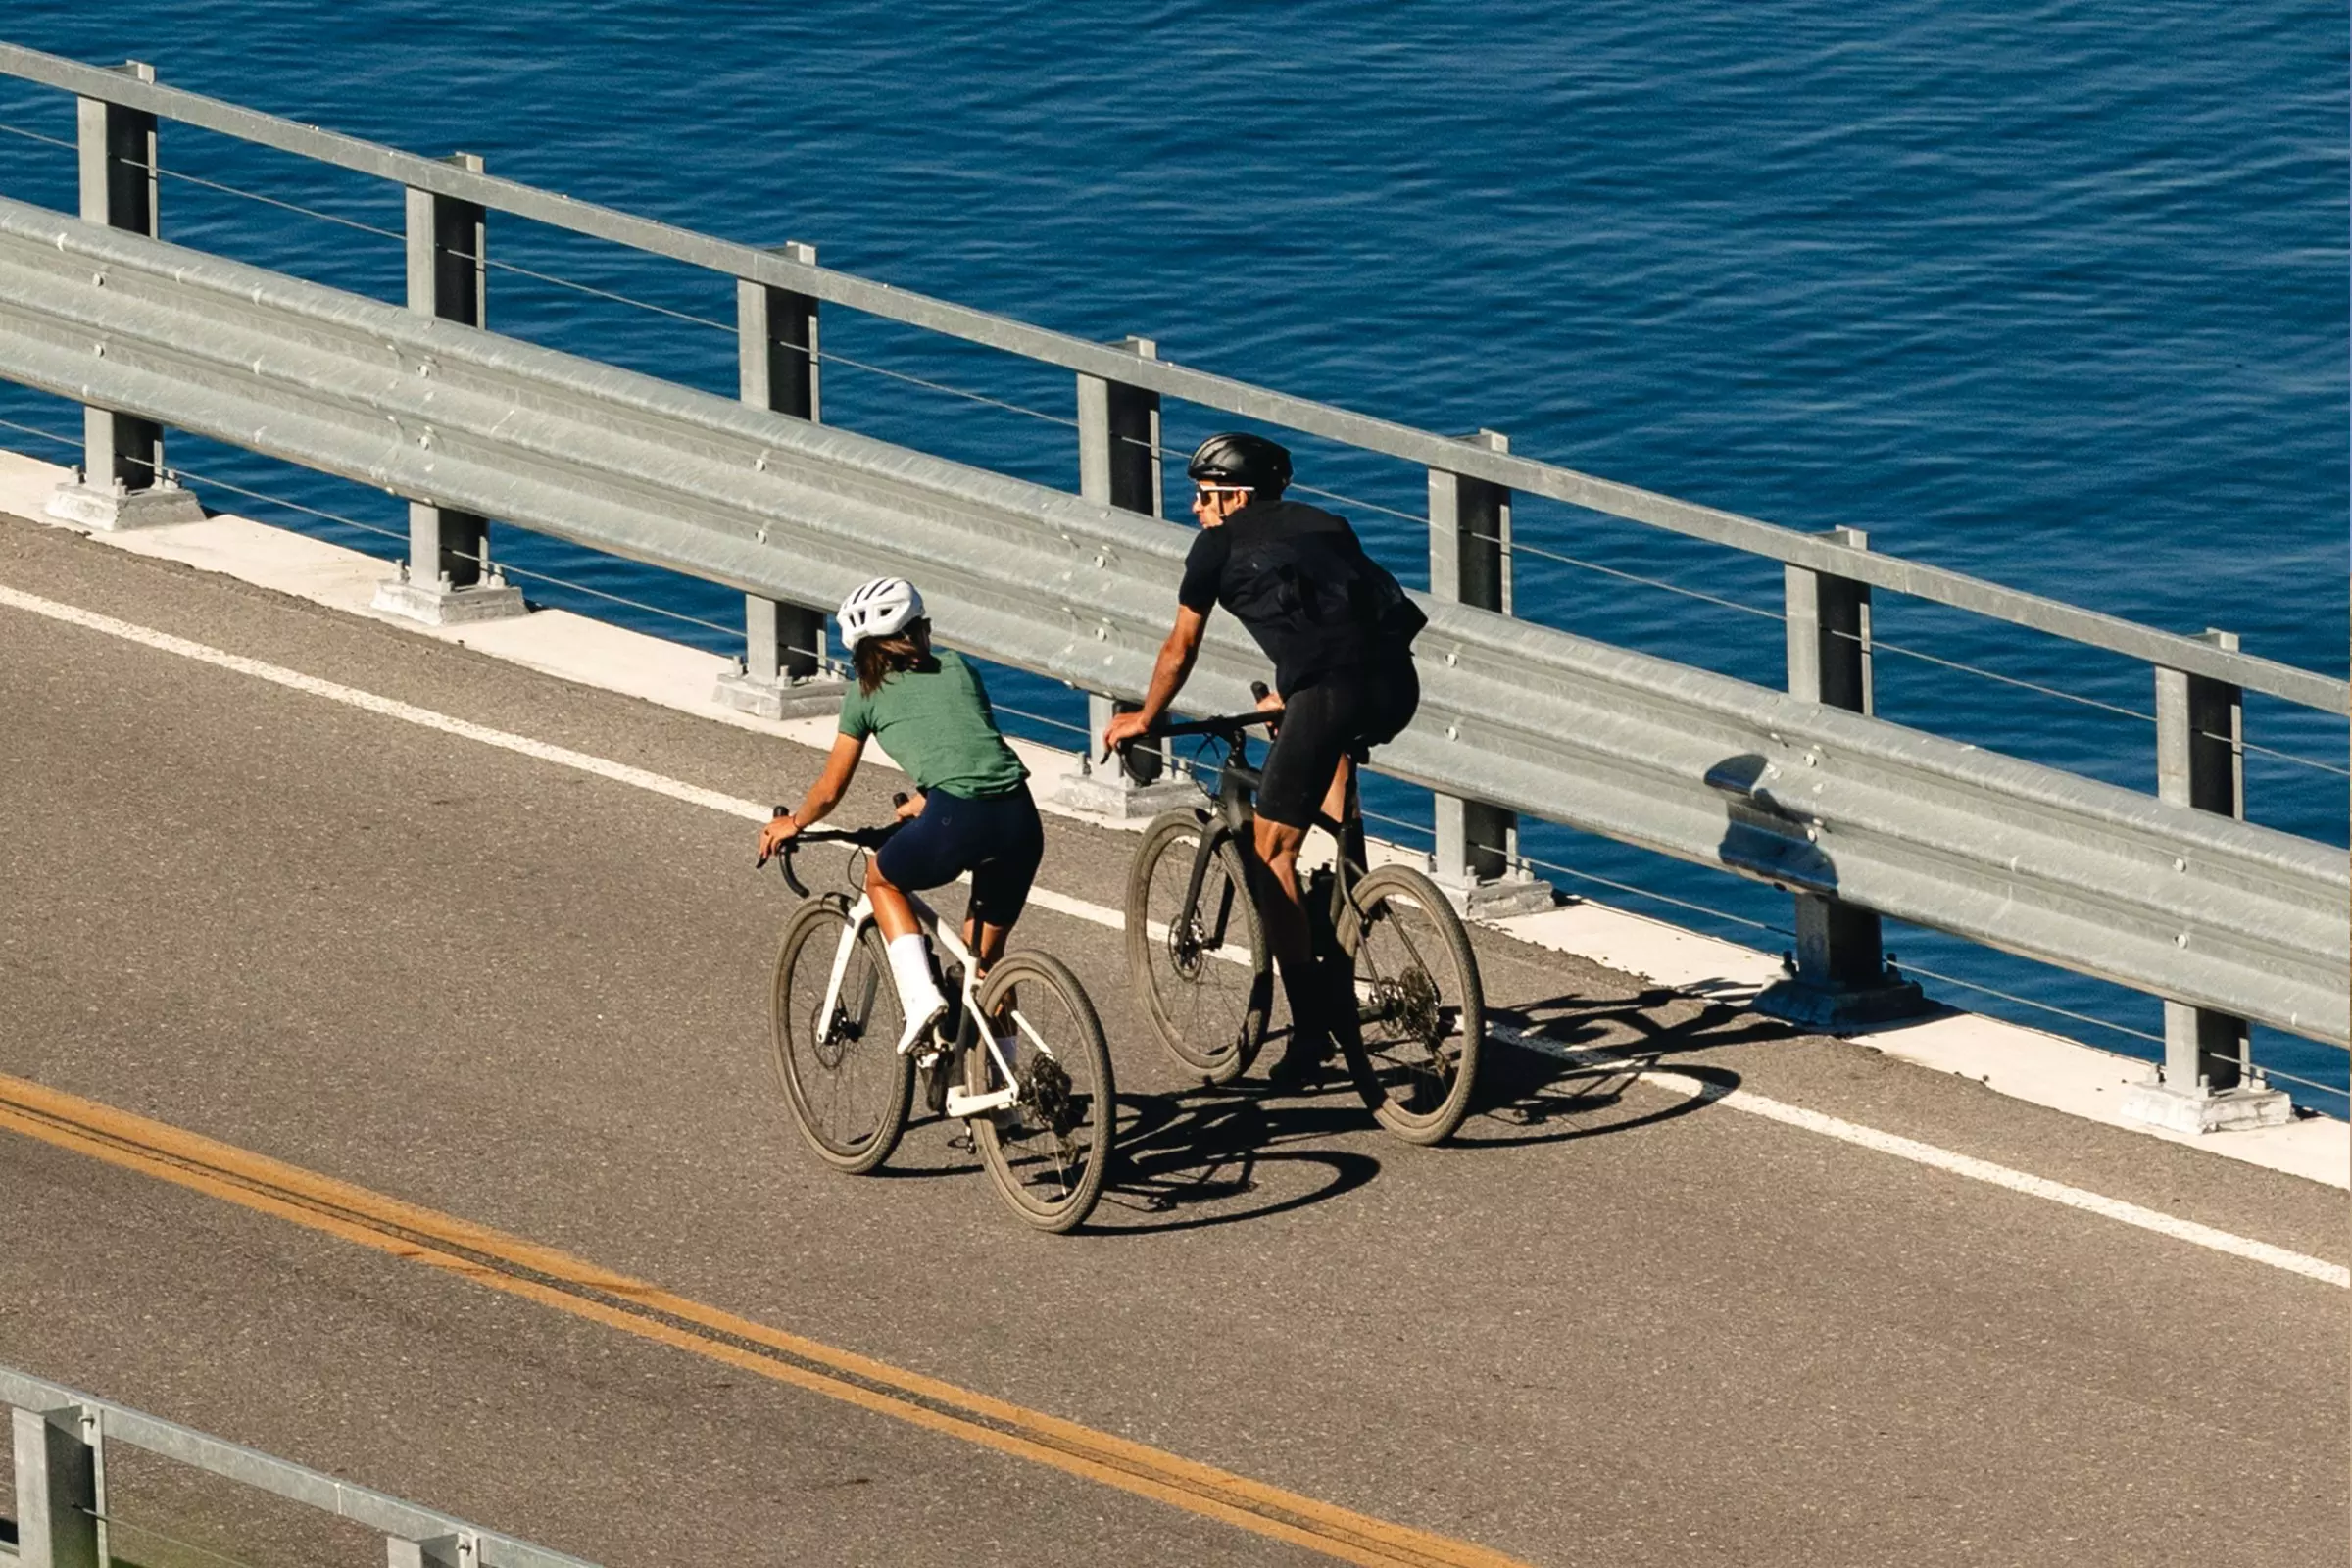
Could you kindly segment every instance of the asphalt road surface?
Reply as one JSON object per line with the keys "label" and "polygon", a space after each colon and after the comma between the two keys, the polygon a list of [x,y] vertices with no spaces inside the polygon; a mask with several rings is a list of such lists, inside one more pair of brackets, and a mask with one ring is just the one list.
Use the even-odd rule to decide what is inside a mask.
{"label": "asphalt road surface", "polygon": [[[0,1360],[607,1564],[1496,1562],[1558,1564],[2304,1564],[2342,1560],[2346,1543],[2346,1293],[2342,1288],[1530,1051],[1498,1048],[1487,1106],[1452,1148],[1414,1150],[1379,1134],[1345,1088],[1302,1100],[1191,1087],[1161,1056],[1128,999],[1117,933],[1039,909],[1018,934],[1076,966],[1111,1032],[1133,1152],[1087,1233],[1043,1239],[1016,1227],[943,1123],[921,1123],[879,1176],[837,1176],[801,1147],[763,1068],[765,976],[790,895],[749,867],[755,827],[732,816],[35,614],[0,607],[0,1065],[19,1112],[0,1137]],[[1697,1076],[2341,1263],[2342,1194],[2054,1113],[1481,932],[1488,994],[1505,1021],[1562,1043],[1652,1054]],[[796,799],[818,755],[18,520],[0,520],[0,585],[744,798]],[[140,1562],[381,1562],[379,1542],[127,1459],[116,1480],[117,1550]],[[1115,908],[1132,837],[1053,820],[1042,886]],[[887,775],[861,779],[840,819],[881,814]]]}

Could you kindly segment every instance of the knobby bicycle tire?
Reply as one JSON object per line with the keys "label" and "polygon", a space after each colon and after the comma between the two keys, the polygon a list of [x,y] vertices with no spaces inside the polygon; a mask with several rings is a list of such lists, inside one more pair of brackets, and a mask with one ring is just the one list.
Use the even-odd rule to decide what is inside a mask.
{"label": "knobby bicycle tire", "polygon": [[1425,876],[1407,867],[1392,865],[1371,870],[1355,884],[1351,896],[1357,917],[1349,951],[1357,1021],[1340,1031],[1344,1054],[1358,1091],[1381,1125],[1409,1143],[1428,1145],[1443,1142],[1457,1130],[1473,1104],[1485,1035],[1483,986],[1468,936],[1444,894]]}
{"label": "knobby bicycle tire", "polygon": [[830,1166],[856,1175],[872,1171],[885,1161],[897,1146],[908,1120],[913,1076],[911,1059],[896,1050],[905,1023],[881,935],[869,922],[859,934],[831,1018],[820,1017],[832,964],[850,918],[845,900],[830,896],[806,901],[785,925],[770,991],[770,1064],[797,1125],[811,1149]]}
{"label": "knobby bicycle tire", "polygon": [[[1102,1193],[1116,1155],[1117,1100],[1112,1065],[1099,1017],[1082,984],[1065,964],[1046,954],[1028,951],[1007,955],[993,967],[978,996],[981,1021],[1015,1008],[1051,1047],[1052,1065],[1027,1032],[1014,1025],[1008,1050],[1022,1093],[1010,1108],[970,1118],[974,1146],[1000,1196],[1022,1221],[1047,1233],[1065,1233],[1086,1221]],[[963,1053],[966,1090],[978,1095],[1004,1087],[1003,1073],[984,1039],[973,1038]]]}
{"label": "knobby bicycle tire", "polygon": [[1213,820],[1198,809],[1180,808],[1157,817],[1147,830],[1132,864],[1126,896],[1126,944],[1130,981],[1162,1047],[1181,1066],[1213,1084],[1229,1084],[1249,1069],[1264,1041],[1272,1007],[1272,964],[1262,923],[1240,854],[1230,841],[1217,846],[1189,925],[1181,909],[1200,837],[1214,830]]}

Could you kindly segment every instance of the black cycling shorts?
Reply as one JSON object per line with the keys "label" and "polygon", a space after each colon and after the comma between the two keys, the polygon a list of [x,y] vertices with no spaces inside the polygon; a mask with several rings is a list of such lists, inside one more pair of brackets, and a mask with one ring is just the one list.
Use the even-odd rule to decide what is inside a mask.
{"label": "black cycling shorts", "polygon": [[1021,914],[1044,852],[1044,836],[1039,814],[1026,783],[1002,794],[972,799],[938,790],[927,792],[923,810],[895,833],[876,854],[881,876],[901,891],[919,891],[945,885],[969,871],[973,881],[968,909],[987,925],[1011,926]]}
{"label": "black cycling shorts", "polygon": [[1365,761],[1370,747],[1387,743],[1409,723],[1418,706],[1419,684],[1412,663],[1409,659],[1370,670],[1330,675],[1289,695],[1279,730],[1265,760],[1255,806],[1257,815],[1282,825],[1303,829],[1311,824],[1345,755]]}

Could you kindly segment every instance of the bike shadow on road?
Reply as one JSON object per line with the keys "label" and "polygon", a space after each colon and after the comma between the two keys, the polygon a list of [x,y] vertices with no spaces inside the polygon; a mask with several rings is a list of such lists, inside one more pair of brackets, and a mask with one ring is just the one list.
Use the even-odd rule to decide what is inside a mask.
{"label": "bike shadow on road", "polygon": [[[1082,1234],[1160,1234],[1264,1218],[1342,1196],[1371,1181],[1382,1168],[1376,1156],[1356,1151],[1313,1146],[1371,1128],[1370,1118],[1343,1076],[1333,1076],[1312,1099],[1271,1096],[1258,1084],[1119,1093],[1118,1152],[1113,1175]],[[979,1174],[968,1130],[926,1109],[919,1096],[906,1137],[889,1162],[869,1174],[868,1180],[924,1180]]]}
{"label": "bike shadow on road", "polygon": [[[1476,1111],[1449,1142],[1464,1150],[1502,1150],[1629,1132],[1690,1115],[1743,1082],[1738,1070],[1692,1058],[1710,1051],[1790,1037],[1802,1031],[1718,1002],[1670,1023],[1659,1016],[1680,995],[1659,990],[1609,1000],[1568,995],[1491,1010]],[[1345,1196],[1378,1177],[1383,1162],[1362,1149],[1338,1147],[1376,1125],[1337,1069],[1311,1098],[1273,1095],[1256,1083],[1120,1094],[1118,1166],[1083,1233],[1152,1236],[1263,1219]],[[874,1177],[913,1179],[970,1175],[978,1170],[966,1135],[927,1112],[918,1101],[906,1145]],[[1647,1105],[1627,1097],[1642,1069],[1658,1065],[1701,1081],[1707,1091]],[[1592,1051],[1598,1059],[1582,1063],[1514,1042],[1510,1035],[1534,1037],[1552,1048]]]}
{"label": "bike shadow on road", "polygon": [[[1692,1058],[1693,1054],[1791,1037],[1797,1030],[1727,1004],[1710,1002],[1690,1016],[1667,1023],[1657,1015],[1679,994],[1654,989],[1624,998],[1558,997],[1506,1008],[1490,1008],[1491,1023],[1552,1047],[1593,1052],[1593,1062],[1570,1060],[1491,1031],[1483,1064],[1478,1109],[1451,1141],[1467,1148],[1505,1148],[1569,1141],[1626,1132],[1690,1115],[1741,1084],[1741,1075],[1734,1069]],[[1707,1092],[1645,1107],[1627,1100],[1641,1069],[1662,1064],[1668,1057],[1674,1070],[1704,1083]]]}
{"label": "bike shadow on road", "polygon": [[1359,1151],[1313,1146],[1368,1125],[1359,1101],[1335,1082],[1338,1099],[1274,1099],[1245,1087],[1120,1094],[1119,1164],[1087,1228],[1097,1233],[1160,1234],[1265,1218],[1343,1196],[1372,1180],[1382,1168],[1378,1158]]}

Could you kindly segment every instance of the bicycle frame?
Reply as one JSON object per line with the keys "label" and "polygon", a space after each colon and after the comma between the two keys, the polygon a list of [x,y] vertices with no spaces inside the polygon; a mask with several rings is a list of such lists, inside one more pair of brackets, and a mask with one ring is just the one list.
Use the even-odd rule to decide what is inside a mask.
{"label": "bicycle frame", "polygon": [[[1262,778],[1262,769],[1247,765],[1243,734],[1238,729],[1221,733],[1229,748],[1226,762],[1219,770],[1219,785],[1210,821],[1198,840],[1182,909],[1198,919],[1200,900],[1208,867],[1218,848],[1229,840],[1240,842],[1246,867],[1254,881],[1267,873],[1256,856],[1253,838],[1254,793]],[[1349,836],[1345,826],[1317,810],[1312,825],[1332,834],[1336,848],[1329,913],[1331,926],[1344,951],[1351,951],[1356,922],[1351,889],[1366,868],[1350,860]],[[1221,947],[1229,909],[1217,911],[1214,931],[1201,930],[1201,941],[1211,950]],[[1250,889],[1247,896],[1259,897],[1258,889]]]}
{"label": "bicycle frame", "polygon": [[[1190,1071],[1205,1071],[1210,1083],[1226,1082],[1247,1068],[1269,1024],[1268,999],[1253,988],[1233,1055],[1193,1048],[1160,1004],[1159,965],[1173,964],[1178,981],[1197,979],[1202,959],[1221,958],[1255,967],[1260,984],[1284,962],[1253,938],[1241,952],[1224,951],[1231,899],[1247,898],[1262,917],[1276,897],[1298,897],[1308,914],[1308,954],[1318,962],[1345,961],[1348,990],[1332,997],[1343,1022],[1351,991],[1356,1029],[1332,1029],[1358,1090],[1379,1122],[1410,1143],[1440,1143],[1458,1129],[1476,1094],[1478,1057],[1486,1031],[1476,954],[1443,893],[1420,872],[1403,866],[1369,867],[1358,797],[1351,776],[1337,816],[1316,809],[1309,824],[1333,834],[1338,852],[1329,866],[1316,866],[1298,889],[1276,887],[1257,854],[1254,801],[1265,774],[1247,763],[1246,731],[1269,716],[1263,711],[1161,726],[1159,734],[1209,737],[1222,743],[1226,753],[1211,809],[1172,813],[1151,829],[1152,862],[1138,861],[1129,881],[1128,917],[1146,922],[1140,943],[1131,930],[1128,961],[1163,1042]],[[1155,906],[1162,866],[1175,869],[1177,843],[1186,828],[1198,828],[1181,901],[1162,915]],[[1220,868],[1217,911],[1202,910],[1210,865],[1234,840],[1245,870],[1237,879]],[[1426,910],[1431,948],[1395,911],[1414,907]],[[1403,949],[1396,955],[1374,933],[1393,930]],[[1360,1031],[1376,1022],[1384,1032],[1377,1043]],[[1283,976],[1295,995],[1301,976]],[[1458,1028],[1460,1047],[1446,1044]]]}
{"label": "bicycle frame", "polygon": [[[1004,1048],[1013,1037],[1002,1041],[982,1021],[972,954],[923,900],[912,894],[905,894],[927,943],[945,950],[957,965],[960,979],[961,1020],[956,1041],[941,1041],[935,1025],[929,1051],[917,1049],[921,1056],[937,1060],[975,1034],[985,1043],[1003,1077],[1004,1087],[979,1095],[968,1094],[959,1086],[950,1086],[945,1113],[961,1119],[1011,1106],[1019,1093],[1013,1065]],[[871,896],[861,895],[847,912],[849,920],[831,965],[821,1017],[835,1017],[841,987],[852,956],[866,926],[874,921]],[[1007,1009],[1019,1033],[1049,1058],[1056,1054],[1016,1007]]]}

